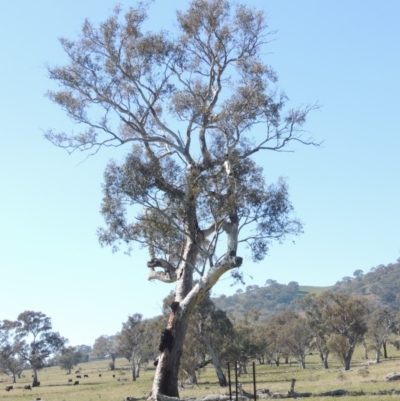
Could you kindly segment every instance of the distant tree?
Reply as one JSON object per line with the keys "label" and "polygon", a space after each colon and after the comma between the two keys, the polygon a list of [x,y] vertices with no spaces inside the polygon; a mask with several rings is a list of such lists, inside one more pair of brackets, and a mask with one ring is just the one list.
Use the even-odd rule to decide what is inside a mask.
{"label": "distant tree", "polygon": [[132,379],[134,382],[139,377],[141,365],[143,360],[148,358],[150,352],[149,348],[151,333],[146,331],[146,323],[143,319],[142,314],[136,313],[128,317],[127,321],[123,323],[121,332],[117,333],[115,338],[117,345],[118,354],[125,357],[131,363]]}
{"label": "distant tree", "polygon": [[282,327],[282,331],[280,335],[284,338],[285,345],[288,349],[292,355],[296,357],[301,369],[305,369],[305,359],[306,353],[312,346],[313,333],[308,323],[307,319],[301,317],[297,317],[290,320]]}
{"label": "distant tree", "polygon": [[196,309],[194,315],[197,327],[197,330],[194,330],[194,334],[198,340],[203,344],[209,356],[216,373],[220,387],[225,387],[228,383],[222,369],[221,362],[221,358],[223,358],[229,345],[228,343],[234,338],[234,329],[232,324],[225,312],[215,307],[215,305],[212,301],[209,296],[206,296]]}
{"label": "distant tree", "polygon": [[60,368],[67,371],[67,374],[71,374],[71,371],[73,367],[77,365],[82,361],[83,357],[83,356],[82,352],[77,349],[76,347],[70,346],[69,347],[62,349],[59,356],[57,358],[57,362]]}
{"label": "distant tree", "polygon": [[375,351],[375,357],[376,363],[379,363],[380,361],[381,352],[382,348],[390,336],[394,331],[398,322],[398,318],[397,313],[386,308],[379,308],[374,310],[371,314],[368,319],[368,326],[367,339],[370,344],[370,348]]}
{"label": "distant tree", "polygon": [[111,360],[109,367],[110,370],[115,370],[115,360],[118,355],[118,345],[115,340],[115,336],[102,335],[96,339],[94,344],[92,354],[96,358],[104,358],[108,357],[112,359]]}
{"label": "distant tree", "polygon": [[227,355],[227,359],[231,364],[231,366],[235,366],[236,362],[238,365],[238,375],[247,374],[247,368],[248,362],[252,359],[256,358],[258,352],[256,339],[255,334],[258,329],[254,326],[250,326],[241,324],[237,324],[234,328],[235,332],[234,337],[232,341],[229,345]]}
{"label": "distant tree", "polygon": [[328,359],[330,351],[328,345],[328,341],[331,334],[330,326],[323,316],[325,306],[324,303],[323,298],[314,294],[310,294],[300,301],[301,307],[305,312],[309,327],[310,327],[314,335],[314,347],[318,350],[321,361],[325,369],[328,369]]}
{"label": "distant tree", "polygon": [[292,281],[287,284],[288,289],[289,289],[294,292],[297,292],[299,288],[299,286],[298,282],[294,281]]}
{"label": "distant tree", "polygon": [[[163,337],[169,339],[160,356],[153,384],[152,397],[157,398],[159,394],[178,397],[179,362],[191,312],[224,273],[231,271],[234,278],[241,280],[242,257],[237,254],[239,242],[247,243],[254,261],[261,261],[268,252],[271,242],[302,233],[301,223],[293,217],[286,182],[282,179],[275,185],[266,184],[261,166],[256,164],[254,155],[259,152],[288,150],[292,143],[310,145],[313,141],[304,136],[303,126],[313,105],[288,109],[286,95],[276,88],[277,76],[264,59],[263,45],[268,41],[267,25],[263,13],[243,4],[235,4],[225,0],[193,0],[186,4],[185,11],[178,12],[174,32],[146,32],[143,26],[148,10],[147,2],[139,2],[123,16],[119,6],[106,21],[97,26],[86,20],[78,40],[60,39],[68,60],[68,65],[49,68],[49,76],[61,86],[59,90],[49,92],[48,97],[61,107],[81,129],[71,134],[49,131],[45,136],[56,145],[69,151],[84,150],[95,153],[101,148],[124,145],[129,149],[122,163],[110,161],[105,173],[104,196],[101,210],[107,225],[99,234],[101,244],[117,249],[123,244],[144,243],[149,252],[149,279],[175,284],[175,306]],[[142,213],[131,213],[127,210],[132,204],[142,209]],[[253,231],[243,229],[251,224]]]}
{"label": "distant tree", "polygon": [[332,334],[328,340],[328,346],[333,353],[335,353],[344,366],[344,370],[349,370],[352,357],[357,344],[362,338],[367,331],[367,321],[368,306],[366,298],[352,297],[347,294],[341,294],[329,292],[325,292],[320,295],[321,298],[322,316]]}
{"label": "distant tree", "polygon": [[89,362],[91,351],[92,353],[92,347],[88,345],[82,344],[83,345],[78,345],[75,347],[78,352],[79,350],[82,354],[82,361],[80,362]]}
{"label": "distant tree", "polygon": [[25,364],[25,360],[24,360],[17,354],[14,346],[15,340],[15,334],[16,326],[15,322],[7,320],[3,320],[0,324],[0,368],[4,373],[11,374],[13,378],[13,383],[16,383],[16,377],[21,374]]}
{"label": "distant tree", "polygon": [[200,369],[210,363],[211,363],[211,359],[207,359],[207,351],[203,343],[198,341],[198,337],[195,332],[191,329],[191,325],[189,323],[188,331],[186,336],[181,359],[181,363],[179,373],[180,380],[189,384],[198,384],[197,375]]}
{"label": "distant tree", "polygon": [[352,281],[352,277],[348,276],[346,276],[342,278],[342,282],[345,283],[350,283]]}
{"label": "distant tree", "polygon": [[260,308],[256,306],[252,306],[246,308],[243,313],[244,323],[246,325],[252,324],[256,324],[256,323],[259,319],[261,312]]}
{"label": "distant tree", "polygon": [[243,292],[244,291],[240,288],[236,290],[236,294],[242,294]]}
{"label": "distant tree", "polygon": [[33,371],[33,380],[32,387],[38,386],[38,371],[44,367],[46,359],[51,355],[62,349],[67,340],[60,336],[59,332],[53,332],[52,329],[51,319],[41,312],[25,311],[19,315],[16,322],[16,332],[14,348],[20,358],[29,363]]}
{"label": "distant tree", "polygon": [[359,269],[357,271],[356,269],[353,273],[353,276],[356,278],[358,278],[362,276],[363,274],[363,270]]}
{"label": "distant tree", "polygon": [[254,343],[256,347],[256,349],[255,358],[258,360],[259,364],[264,364],[268,362],[270,362],[268,346],[269,346],[268,342],[267,337],[264,333],[268,330],[267,328],[267,324],[263,323],[257,325],[257,328],[254,333]]}
{"label": "distant tree", "polygon": [[268,345],[268,359],[272,362],[277,366],[280,366],[281,357],[288,358],[290,352],[287,344],[286,340],[283,335],[283,327],[287,324],[292,320],[297,318],[297,314],[292,311],[288,310],[273,317],[267,324],[267,328],[264,334],[266,341]]}
{"label": "distant tree", "polygon": [[260,287],[257,285],[248,285],[246,288],[246,292],[254,291],[259,289]]}
{"label": "distant tree", "polygon": [[278,284],[279,283],[275,280],[271,279],[267,279],[265,283],[266,286],[270,286]]}

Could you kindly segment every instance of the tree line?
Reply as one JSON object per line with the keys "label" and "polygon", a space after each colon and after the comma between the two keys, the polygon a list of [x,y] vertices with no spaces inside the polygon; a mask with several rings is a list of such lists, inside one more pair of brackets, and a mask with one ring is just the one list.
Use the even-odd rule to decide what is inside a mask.
{"label": "tree line", "polygon": [[[191,315],[181,361],[179,375],[180,380],[196,384],[199,370],[209,364],[213,367],[220,386],[226,386],[227,382],[224,371],[227,363],[238,364],[238,374],[247,373],[246,367],[250,361],[257,360],[259,364],[298,363],[301,368],[306,368],[306,356],[311,352],[317,352],[322,366],[328,370],[330,356],[337,358],[342,364],[344,370],[349,370],[355,348],[359,343],[363,346],[366,360],[370,351],[374,351],[374,363],[380,363],[382,354],[387,357],[387,344],[400,348],[400,312],[383,307],[373,307],[365,297],[354,296],[327,291],[319,295],[311,294],[299,300],[299,311],[287,310],[276,315],[267,322],[259,322],[260,313],[256,308],[248,309],[241,319],[233,319],[224,311],[216,307],[210,296],[206,296]],[[57,365],[69,375],[75,366],[92,358],[110,358],[109,369],[114,370],[116,357],[124,357],[130,362],[133,382],[138,379],[143,366],[157,365],[159,355],[162,350],[162,338],[155,336],[165,325],[173,299],[173,293],[164,299],[163,314],[151,319],[144,319],[140,312],[130,315],[116,334],[98,336],[92,347],[85,345],[67,346],[68,341],[57,332],[52,331],[51,319],[41,312],[26,311],[20,314],[16,321],[4,320],[0,322],[0,367],[3,372],[12,376],[14,383],[24,369],[31,368],[33,373],[33,386],[40,385],[37,372],[46,366]]]}
{"label": "tree line", "polygon": [[248,309],[243,315],[242,319],[233,318],[216,306],[210,298],[206,298],[192,316],[182,358],[181,376],[195,382],[197,370],[209,363],[213,363],[220,385],[226,384],[221,367],[230,362],[239,364],[239,374],[246,371],[246,365],[252,360],[256,360],[261,364],[274,364],[278,366],[283,362],[297,361],[301,368],[306,368],[306,356],[311,352],[317,352],[324,368],[329,369],[329,357],[333,356],[341,362],[344,370],[349,370],[356,345],[363,345],[366,360],[370,351],[374,352],[374,363],[380,363],[382,351],[387,358],[387,342],[399,349],[400,323],[400,312],[383,306],[377,307],[364,297],[327,291],[317,295],[311,294],[299,300],[299,309],[295,311],[287,310],[276,315],[267,322],[259,322],[260,312],[257,308]]}

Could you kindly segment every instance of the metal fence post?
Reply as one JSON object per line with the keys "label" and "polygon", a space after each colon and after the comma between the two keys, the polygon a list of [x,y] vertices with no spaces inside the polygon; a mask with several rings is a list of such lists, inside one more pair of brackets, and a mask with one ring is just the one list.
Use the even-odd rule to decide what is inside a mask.
{"label": "metal fence post", "polygon": [[253,362],[253,387],[254,397],[254,401],[256,401],[257,397],[256,392],[256,377],[255,366],[255,362]]}
{"label": "metal fence post", "polygon": [[229,397],[230,401],[232,401],[231,383],[230,366],[229,361],[228,364],[228,377],[229,393]]}
{"label": "metal fence post", "polygon": [[235,385],[236,393],[235,397],[236,401],[238,401],[238,363],[236,360],[235,365]]}

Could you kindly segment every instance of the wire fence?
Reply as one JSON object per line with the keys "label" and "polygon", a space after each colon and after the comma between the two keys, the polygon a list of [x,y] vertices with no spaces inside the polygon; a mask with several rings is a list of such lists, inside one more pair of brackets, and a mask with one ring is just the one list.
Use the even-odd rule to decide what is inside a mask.
{"label": "wire fence", "polygon": [[[234,371],[235,389],[235,401],[238,401],[239,388],[238,375],[238,363],[235,363]],[[228,379],[229,393],[229,397],[230,401],[232,401],[232,388],[231,373],[230,364],[228,363],[227,367]],[[258,400],[257,399],[256,390],[256,373],[255,362],[253,362],[252,367],[253,367],[252,372],[253,370],[253,387],[254,401]]]}

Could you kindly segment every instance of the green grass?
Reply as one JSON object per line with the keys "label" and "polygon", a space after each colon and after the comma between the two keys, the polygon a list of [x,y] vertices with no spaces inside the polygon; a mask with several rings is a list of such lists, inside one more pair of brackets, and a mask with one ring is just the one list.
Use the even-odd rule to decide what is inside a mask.
{"label": "green grass", "polygon": [[305,286],[299,286],[299,292],[305,295],[310,294],[315,294],[317,295],[332,288],[332,286],[324,287]]}
{"label": "green grass", "polygon": [[[121,401],[127,396],[142,397],[147,395],[150,391],[155,369],[144,370],[137,382],[132,382],[128,362],[123,359],[117,359],[115,372],[107,371],[108,360],[90,362],[79,365],[82,378],[76,379],[75,374],[67,375],[57,366],[40,371],[39,375],[40,387],[30,390],[23,390],[23,386],[31,383],[31,371],[24,371],[21,379],[17,379],[17,384],[12,384],[10,376],[0,375],[0,400],[21,401],[34,400],[39,397],[44,401]],[[325,370],[321,368],[317,355],[309,355],[306,360],[306,370],[301,370],[294,361],[291,366],[283,364],[279,366],[256,365],[257,389],[267,388],[272,392],[278,392],[286,395],[290,387],[291,378],[296,378],[295,392],[311,392],[315,394],[340,389],[359,393],[364,392],[365,395],[340,397],[340,400],[366,400],[370,401],[392,399],[400,399],[400,395],[368,395],[369,393],[394,389],[400,390],[400,383],[385,381],[386,375],[394,371],[400,371],[400,352],[389,348],[390,358],[377,365],[364,366],[363,353],[361,348],[356,350],[350,372],[342,372],[341,367],[337,361],[331,358],[329,370]],[[188,386],[180,392],[180,398],[200,396],[211,394],[227,394],[228,388],[219,388],[213,368],[208,366],[199,373],[197,386]],[[252,369],[250,365],[248,373],[239,378],[245,390],[251,393],[253,388],[252,377]],[[80,382],[78,386],[68,384],[69,377]],[[334,398],[328,397],[312,397],[313,400],[329,400]],[[7,385],[14,385],[14,389],[9,392],[4,391]],[[89,378],[82,379],[84,374],[89,374]],[[126,382],[116,381],[126,377]]]}

